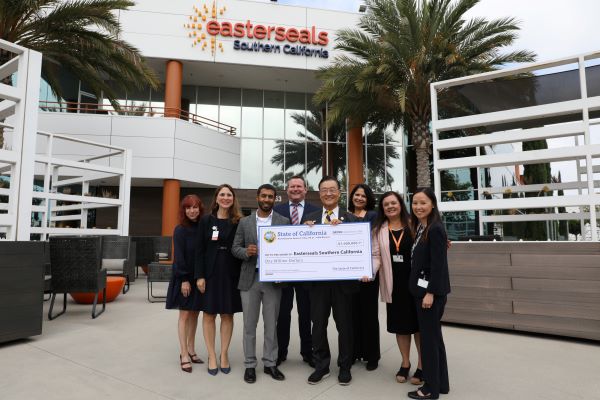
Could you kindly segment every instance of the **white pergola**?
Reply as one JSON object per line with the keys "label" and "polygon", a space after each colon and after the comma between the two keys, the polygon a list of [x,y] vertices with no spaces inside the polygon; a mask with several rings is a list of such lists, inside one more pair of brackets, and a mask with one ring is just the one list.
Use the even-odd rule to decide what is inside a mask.
{"label": "white pergola", "polygon": [[[84,140],[78,138],[38,131],[37,124],[42,54],[0,39],[0,48],[14,56],[0,67],[0,81],[10,80],[13,84],[0,83],[0,125],[3,131],[5,143],[0,152],[0,176],[4,186],[7,181],[10,187],[0,187],[0,195],[9,201],[0,202],[0,232],[9,240],[30,240],[30,234],[39,234],[42,240],[49,235],[100,235],[105,234],[128,235],[129,205],[132,155],[128,149]],[[89,210],[116,206],[118,222],[115,227],[99,229],[87,226]],[[90,194],[90,185],[108,182],[118,188],[118,195]],[[70,154],[91,154],[86,158],[56,156],[65,146],[74,150]],[[67,193],[63,188],[69,186],[78,186],[80,193]],[[34,190],[34,179],[43,181],[39,191]],[[32,212],[42,217],[35,223]]]}
{"label": "white pergola", "polygon": [[[439,199],[446,190],[441,187],[440,175],[442,171],[463,168],[476,168],[478,179],[478,200],[440,202],[440,211],[447,212],[474,211],[479,212],[480,232],[485,222],[547,221],[572,220],[589,221],[591,228],[591,239],[598,242],[596,207],[600,206],[600,180],[593,177],[600,172],[600,140],[591,136],[590,127],[600,124],[600,119],[590,119],[590,111],[600,110],[600,96],[589,97],[586,78],[586,69],[600,61],[600,51],[547,62],[540,62],[512,68],[434,83],[431,88],[433,150],[435,192]],[[549,68],[577,69],[580,98],[533,106],[512,108],[501,111],[488,112],[451,118],[439,119],[438,108],[438,95],[443,91],[503,78],[513,78]],[[522,165],[558,162],[571,161],[576,163],[577,179],[569,182],[537,184],[520,184],[501,187],[483,187],[480,172],[482,168],[501,167],[515,168]],[[519,144],[526,141],[573,137],[575,146],[527,151],[518,151],[500,154],[481,154],[480,148],[505,144]],[[520,128],[448,139],[440,139],[440,133],[470,128],[495,126],[508,123],[525,126]],[[486,215],[485,211],[530,209],[533,208],[553,209],[555,213]],[[574,114],[582,116],[578,120],[560,123],[549,121],[547,125],[527,128],[527,122]],[[477,155],[450,159],[440,159],[440,152],[449,150],[474,148]],[[549,195],[538,197],[502,198],[503,193],[518,193],[546,191]],[[568,207],[579,212],[559,213],[558,207]],[[571,190],[575,192],[559,196],[558,190]]]}

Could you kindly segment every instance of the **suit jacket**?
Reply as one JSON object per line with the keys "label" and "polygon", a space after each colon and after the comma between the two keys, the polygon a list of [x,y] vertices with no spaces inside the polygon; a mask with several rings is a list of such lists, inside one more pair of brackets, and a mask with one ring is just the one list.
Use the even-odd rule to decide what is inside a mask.
{"label": "suit jacket", "polygon": [[[416,298],[423,298],[427,293],[431,293],[437,296],[444,296],[451,292],[449,276],[447,253],[447,237],[442,223],[436,222],[429,227],[427,240],[422,236],[414,251],[412,257],[412,264],[409,282],[409,290]],[[417,285],[419,277],[429,281],[427,289],[421,287]]]}
{"label": "suit jacket", "polygon": [[[215,268],[216,256],[220,245],[218,241],[211,240],[213,232],[213,227],[217,225],[218,218],[211,214],[203,216],[199,221],[198,234],[198,238],[195,261],[194,275],[195,279],[206,279],[211,277]],[[236,231],[237,225],[234,225],[225,239],[229,247],[233,241]],[[239,266],[237,265],[232,269],[236,272],[234,278],[237,279],[237,274],[239,270]]]}
{"label": "suit jacket", "polygon": [[[274,211],[287,218],[291,221],[290,208],[289,201],[279,204],[274,207]],[[304,223],[307,219],[307,216],[322,209],[305,201],[304,206],[303,214],[300,223]]]}
{"label": "suit jacket", "polygon": [[[360,290],[359,281],[357,280],[349,280],[347,281],[336,281],[326,282],[334,285],[338,285],[342,291],[348,294],[356,293]],[[318,210],[308,215],[303,215],[307,220],[311,220],[315,221],[315,224],[318,225],[322,224],[323,210],[324,209],[320,208]],[[355,217],[351,213],[340,211],[339,219],[345,221],[353,221]],[[309,290],[314,284],[314,282],[306,282],[306,286]]]}
{"label": "suit jacket", "polygon": [[[232,246],[232,254],[237,258],[243,261],[242,263],[238,289],[244,291],[249,290],[254,282],[255,278],[257,260],[257,256],[249,257],[246,252],[247,246],[252,244],[257,245],[257,233],[256,210],[251,215],[242,219],[239,224]],[[272,220],[272,225],[285,225],[290,224],[290,220],[273,211]]]}

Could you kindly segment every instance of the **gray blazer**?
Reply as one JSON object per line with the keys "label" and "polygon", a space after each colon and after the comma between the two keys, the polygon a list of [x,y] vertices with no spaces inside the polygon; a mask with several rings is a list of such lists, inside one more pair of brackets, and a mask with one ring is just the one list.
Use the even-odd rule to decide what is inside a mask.
{"label": "gray blazer", "polygon": [[[235,236],[232,247],[232,254],[237,258],[242,260],[241,270],[238,289],[242,291],[246,291],[250,289],[255,279],[257,256],[249,257],[246,252],[246,246],[253,244],[257,244],[257,235],[256,210],[251,215],[240,220]],[[290,220],[282,216],[276,212],[273,212],[272,221],[272,225],[285,225],[290,224]]]}

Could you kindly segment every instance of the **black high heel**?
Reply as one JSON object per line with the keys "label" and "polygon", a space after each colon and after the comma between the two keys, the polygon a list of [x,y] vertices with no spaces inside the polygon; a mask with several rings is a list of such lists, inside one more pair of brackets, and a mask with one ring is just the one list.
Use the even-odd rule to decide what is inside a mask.
{"label": "black high heel", "polygon": [[[193,372],[192,371],[191,361],[182,361],[182,357],[180,354],[180,363],[182,371],[189,373]],[[183,366],[187,364],[191,364],[190,365],[189,367],[185,367]]]}
{"label": "black high heel", "polygon": [[397,382],[401,383],[405,383],[408,379],[408,377],[410,370],[411,367],[410,362],[408,367],[401,367],[398,372],[397,371],[396,378]]}
{"label": "black high heel", "polygon": [[[194,354],[188,353],[189,356],[192,363],[199,364],[203,364],[204,362],[201,358],[196,355],[198,354]],[[197,358],[194,358],[195,357]]]}
{"label": "black high heel", "polygon": [[215,376],[216,376],[219,370],[218,365],[217,368],[212,369],[208,366],[210,363],[210,356],[208,360],[207,370],[210,375]]}

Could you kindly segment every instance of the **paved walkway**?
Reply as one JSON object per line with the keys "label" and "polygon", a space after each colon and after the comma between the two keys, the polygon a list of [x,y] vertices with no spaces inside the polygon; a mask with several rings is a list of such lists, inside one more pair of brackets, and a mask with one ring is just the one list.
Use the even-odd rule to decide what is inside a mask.
{"label": "paved walkway", "polygon": [[[188,374],[179,371],[178,348],[176,330],[177,312],[165,310],[162,303],[151,304],[146,301],[145,280],[141,279],[134,283],[130,292],[107,305],[106,312],[94,321],[90,316],[91,307],[69,303],[67,313],[53,321],[44,321],[44,334],[30,340],[0,345],[0,399],[61,399],[145,399],[247,399],[276,400],[313,399],[325,400],[378,399],[404,399],[414,385],[396,383],[395,374],[401,361],[394,336],[385,332],[385,307],[380,307],[380,319],[382,327],[382,359],[377,370],[368,373],[362,364],[354,365],[352,385],[344,387],[337,385],[337,368],[332,369],[332,375],[318,386],[307,385],[306,380],[311,371],[300,359],[298,338],[293,336],[288,360],[280,368],[286,375],[285,382],[276,382],[257,369],[257,383],[250,385],[243,382],[243,360],[241,339],[242,315],[237,314],[230,356],[232,371],[230,375],[219,374],[215,377],[208,375],[204,366],[194,364],[194,373]],[[449,326],[444,330],[449,362],[451,393],[440,397],[447,400],[484,399],[488,400],[525,399],[600,399],[600,344],[596,343]],[[330,326],[330,341],[335,357],[337,344],[334,326]],[[206,353],[199,333],[198,353],[206,361]],[[259,324],[258,351],[262,353],[262,324]],[[416,354],[411,362],[416,366]]]}

